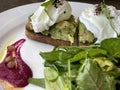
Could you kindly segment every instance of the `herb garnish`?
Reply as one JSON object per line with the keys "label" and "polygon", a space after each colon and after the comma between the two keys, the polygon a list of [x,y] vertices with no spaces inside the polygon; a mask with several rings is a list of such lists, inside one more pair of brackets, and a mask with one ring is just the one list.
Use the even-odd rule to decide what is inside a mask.
{"label": "herb garnish", "polygon": [[70,60],[68,60],[68,84],[69,90],[72,90],[71,81],[71,67]]}
{"label": "herb garnish", "polygon": [[52,18],[49,14],[47,10],[48,7],[54,4],[57,0],[49,0],[47,1],[46,1],[40,5],[45,7],[45,9],[44,10],[49,17],[51,21],[52,19]]}
{"label": "herb garnish", "polygon": [[48,6],[53,4],[58,0],[49,0],[41,4],[41,6],[48,7]]}
{"label": "herb garnish", "polygon": [[102,14],[103,12],[107,18],[108,19],[113,30],[116,32],[116,33],[118,37],[118,34],[113,25],[112,19],[114,18],[114,17],[110,15],[110,11],[108,10],[106,5],[104,1],[103,2],[102,1],[100,5],[101,5]]}
{"label": "herb garnish", "polygon": [[53,21],[51,16],[49,14],[47,9],[50,7],[48,6],[55,5],[56,9],[59,5],[62,5],[61,1],[63,0],[49,0],[44,2],[40,5],[46,8],[44,10],[50,19],[51,20]]}

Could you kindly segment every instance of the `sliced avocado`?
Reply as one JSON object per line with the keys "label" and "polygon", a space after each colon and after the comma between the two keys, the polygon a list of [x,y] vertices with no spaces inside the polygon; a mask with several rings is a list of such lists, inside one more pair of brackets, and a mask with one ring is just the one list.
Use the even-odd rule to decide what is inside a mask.
{"label": "sliced avocado", "polygon": [[96,39],[93,33],[88,30],[87,29],[83,23],[79,22],[78,23],[78,41],[83,44],[90,44],[95,42],[96,40]]}
{"label": "sliced avocado", "polygon": [[54,26],[50,27],[50,30],[43,31],[42,34],[46,35],[50,35],[52,37],[50,38],[63,40],[67,41],[71,41],[69,42],[74,43],[74,33],[75,35],[77,24],[76,26],[75,20],[73,16],[71,16],[69,20],[62,21],[53,25]]}
{"label": "sliced avocado", "polygon": [[114,69],[115,69],[116,66],[111,62],[111,60],[105,57],[100,57],[92,59],[97,62],[104,72],[105,71],[110,71]]}

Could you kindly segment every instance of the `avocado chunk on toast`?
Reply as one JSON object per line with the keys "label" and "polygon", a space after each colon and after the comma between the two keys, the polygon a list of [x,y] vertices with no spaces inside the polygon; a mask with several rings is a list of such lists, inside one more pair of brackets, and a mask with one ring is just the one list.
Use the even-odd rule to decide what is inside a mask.
{"label": "avocado chunk on toast", "polygon": [[83,24],[79,22],[75,22],[74,16],[70,15],[72,16],[67,20],[62,21],[53,25],[54,26],[51,26],[49,30],[46,30],[40,33],[35,33],[30,22],[30,20],[28,20],[28,24],[27,22],[25,33],[27,37],[33,40],[34,40],[45,43],[50,44],[56,46],[68,46],[75,45],[75,46],[82,45],[88,45],[94,42],[95,40],[94,35],[86,29],[84,25]]}

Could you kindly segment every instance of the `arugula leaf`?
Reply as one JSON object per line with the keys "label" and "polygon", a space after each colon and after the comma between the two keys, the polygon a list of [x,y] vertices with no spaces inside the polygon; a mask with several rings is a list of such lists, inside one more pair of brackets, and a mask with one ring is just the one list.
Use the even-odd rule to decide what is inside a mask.
{"label": "arugula leaf", "polygon": [[109,20],[111,16],[110,15],[110,11],[108,10],[106,5],[104,1],[102,2],[101,3],[101,7],[102,11],[106,16]]}
{"label": "arugula leaf", "polygon": [[107,51],[110,55],[116,58],[120,58],[120,38],[108,38],[110,39],[106,39],[101,42],[101,48],[102,48]]}
{"label": "arugula leaf", "polygon": [[54,61],[62,61],[67,63],[67,61],[69,58],[71,62],[74,62],[79,60],[85,58],[86,53],[88,52],[90,57],[98,56],[102,55],[106,55],[107,54],[106,51],[98,48],[96,50],[96,46],[94,49],[93,46],[85,47],[70,46],[70,47],[63,46],[61,47],[54,48],[54,50],[50,52],[41,52],[40,54],[42,57],[43,58],[47,61],[53,62]]}
{"label": "arugula leaf", "polygon": [[88,54],[88,58],[89,57],[93,58],[91,57],[103,56],[107,55],[107,52],[105,50],[101,49],[97,48],[99,49],[90,49],[80,52],[74,56],[75,57],[68,59],[72,62],[80,61],[81,59],[85,59],[86,58],[86,54]]}
{"label": "arugula leaf", "polygon": [[95,48],[99,47],[95,45],[92,45],[88,46],[62,46],[56,47],[55,46],[54,51],[58,51],[61,50],[71,54],[74,55],[82,51],[94,48]]}
{"label": "arugula leaf", "polygon": [[103,72],[100,68],[101,67],[98,67],[97,63],[92,60],[88,59],[85,63],[86,63],[84,66],[83,70],[81,72],[80,70],[76,80],[78,86],[77,87],[78,89],[76,90],[116,90],[115,87],[115,82],[114,78],[109,76],[108,74]]}
{"label": "arugula leaf", "polygon": [[[116,80],[120,75],[119,69],[118,71],[116,68],[116,67],[112,61],[108,56],[112,56],[109,52],[108,54],[109,49],[108,50],[105,48],[112,48],[113,46],[110,45],[112,41],[110,40],[109,42],[103,41],[101,45],[100,43],[100,46],[84,46],[86,47],[79,46],[81,47],[75,46],[65,46],[55,47],[52,51],[48,52],[41,52],[40,54],[45,60],[44,66],[45,66],[44,72],[45,76],[45,80],[46,90],[71,90],[108,90],[116,90],[116,86],[114,85],[119,84],[119,79],[117,82]],[[81,64],[80,60],[84,61]],[[114,46],[118,48],[119,42],[117,46]],[[107,69],[106,67],[107,64]],[[116,41],[115,39],[114,41]],[[115,52],[116,54],[116,51]],[[88,59],[89,58],[91,59]],[[78,70],[79,69],[81,70]]]}
{"label": "arugula leaf", "polygon": [[[115,68],[114,70],[107,72],[109,75],[114,76],[117,80],[118,81],[120,82],[120,68]],[[119,84],[120,84],[120,83],[119,82]]]}
{"label": "arugula leaf", "polygon": [[58,46],[60,47],[55,47],[54,50],[57,51],[61,50],[71,54],[74,55],[81,51],[85,50],[86,49],[81,47],[77,46],[79,47],[73,46]]}
{"label": "arugula leaf", "polygon": [[101,9],[104,14],[105,14],[109,21],[111,26],[116,33],[118,37],[118,34],[113,25],[112,19],[114,18],[114,17],[110,15],[110,11],[108,10],[106,5],[104,1],[102,2],[101,3]]}
{"label": "arugula leaf", "polygon": [[68,62],[66,60],[72,57],[73,57],[73,55],[64,51],[59,50],[59,51],[45,52],[41,52],[40,54],[42,57],[43,58],[47,61],[51,61],[51,62],[59,60],[65,62],[65,61]]}

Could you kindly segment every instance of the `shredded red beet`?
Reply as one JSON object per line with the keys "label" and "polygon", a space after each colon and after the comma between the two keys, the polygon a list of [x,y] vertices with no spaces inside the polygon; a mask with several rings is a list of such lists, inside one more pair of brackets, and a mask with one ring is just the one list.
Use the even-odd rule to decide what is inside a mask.
{"label": "shredded red beet", "polygon": [[17,87],[24,87],[24,86],[28,85],[28,79],[33,76],[32,73],[31,69],[29,67],[22,59],[20,53],[20,49],[23,44],[25,41],[25,39],[21,39],[19,40],[13,44],[7,47],[7,53],[3,61],[0,65],[0,79],[3,80],[7,81],[8,82],[14,86]]}

